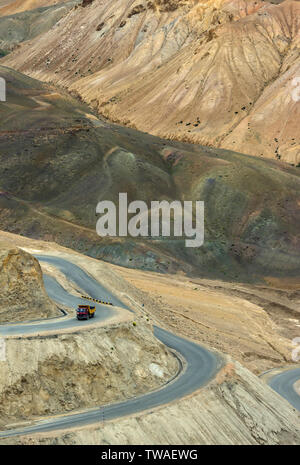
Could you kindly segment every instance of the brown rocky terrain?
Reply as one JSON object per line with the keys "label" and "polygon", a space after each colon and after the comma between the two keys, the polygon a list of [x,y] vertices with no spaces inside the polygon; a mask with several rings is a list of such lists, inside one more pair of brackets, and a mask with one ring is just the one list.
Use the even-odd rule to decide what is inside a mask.
{"label": "brown rocky terrain", "polygon": [[249,0],[211,0],[201,3],[195,0],[153,2],[127,0],[105,1],[94,0],[85,5],[75,8],[61,20],[58,26],[39,37],[38,41],[29,41],[19,50],[4,59],[4,63],[41,80],[54,82],[68,87],[110,119],[163,137],[228,148],[257,156],[280,159],[295,165],[299,164],[299,132],[296,127],[299,116],[299,104],[292,96],[295,86],[293,79],[299,77],[299,1],[287,0],[279,4]]}
{"label": "brown rocky terrain", "polygon": [[116,270],[128,283],[141,291],[141,298],[146,307],[151,309],[151,315],[164,322],[174,331],[218,349],[223,353],[227,353],[257,375],[272,367],[281,366],[291,361],[291,353],[292,349],[291,340],[299,335],[300,319],[300,306],[299,279],[291,289],[285,289],[283,281],[280,288],[274,287],[267,288],[260,286],[252,286],[199,279],[195,280],[178,274],[173,276],[168,274],[162,276],[157,273],[126,269],[116,266]]}
{"label": "brown rocky terrain", "polygon": [[41,7],[53,5],[55,4],[62,3],[68,0],[2,0],[0,3],[0,16],[4,16],[11,15],[25,11],[30,10]]}
{"label": "brown rocky terrain", "polygon": [[[151,322],[140,314],[135,315],[135,322],[131,313],[123,309],[121,315],[117,308],[113,317],[81,328],[75,327],[37,332],[32,324],[32,332],[25,335],[5,336],[5,360],[0,360],[0,423],[1,427],[12,421],[29,420],[37,416],[63,413],[74,409],[91,407],[129,398],[159,387],[176,375],[179,369],[178,359],[161,343],[154,337]],[[22,248],[10,248],[11,237],[1,233],[0,264],[0,322],[13,322],[32,319],[38,319],[61,315],[51,302],[44,288],[41,268],[38,261]],[[63,286],[75,295],[74,284],[62,282]],[[15,244],[22,245],[23,241],[15,237]],[[70,318],[74,317],[70,311]]]}
{"label": "brown rocky terrain", "polygon": [[61,315],[56,306],[49,298],[45,290],[43,280],[41,268],[38,261],[33,256],[18,248],[9,248],[0,244],[0,286],[1,290],[0,299],[0,322],[11,322],[34,319],[47,318]]}
{"label": "brown rocky terrain", "polygon": [[106,421],[105,417],[95,425],[62,431],[57,431],[0,440],[0,444],[48,444],[54,445],[59,444],[126,445],[130,444],[157,445],[175,444],[192,445],[255,445],[300,444],[299,413],[289,405],[287,401],[239,364],[228,359],[228,363],[215,379],[207,386],[190,396],[153,410],[110,421]]}
{"label": "brown rocky terrain", "polygon": [[[293,79],[299,71],[299,2],[292,0],[271,3],[251,0],[82,0],[82,5],[71,6],[69,13],[15,50],[4,62],[38,79],[0,65],[0,74],[7,82],[7,99],[0,107],[0,228],[22,235],[0,232],[0,323],[56,316],[60,314],[44,290],[41,268],[31,254],[44,253],[69,259],[94,277],[137,313],[133,314],[119,308],[111,319],[81,327],[50,329],[39,334],[30,327],[31,333],[5,337],[5,358],[0,361],[0,429],[26,425],[36,420],[131,398],[162,386],[178,373],[178,360],[153,335],[153,323],[226,354],[222,369],[204,388],[171,404],[109,422],[99,415],[98,425],[4,440],[0,444],[161,444],[300,444],[299,413],[255,375],[267,370],[291,365],[292,338],[299,335],[300,319],[299,269],[300,179],[299,160],[299,141],[296,135],[300,104],[293,99]],[[200,249],[187,249],[180,238],[100,238],[95,231],[97,201],[106,199],[117,202],[119,192],[127,192],[129,200],[203,200],[205,204],[205,243]],[[43,271],[55,278],[65,289],[78,296],[83,292],[52,265],[42,264]],[[0,0],[0,9],[37,8],[54,2],[14,1]],[[119,126],[97,116],[97,112],[124,126]],[[43,20],[38,11],[37,24]],[[138,132],[134,127],[155,135]]]}
{"label": "brown rocky terrain", "polygon": [[[133,326],[131,318],[124,322],[78,332],[61,331],[57,334],[31,335],[24,337],[10,337],[6,339],[6,354],[14,363],[0,362],[0,418],[2,428],[26,425],[37,419],[47,419],[54,415],[125,399],[159,387],[177,372],[177,361],[153,337],[151,326],[154,322],[211,347],[225,348],[237,357],[245,344],[253,353],[242,360],[253,370],[275,366],[279,361],[280,351],[284,352],[288,347],[284,338],[262,308],[246,300],[246,296],[237,298],[233,293],[239,286],[227,286],[219,282],[202,281],[196,285],[180,275],[163,277],[159,274],[126,270],[85,256],[54,244],[0,232],[1,241],[8,246],[12,243],[32,252],[49,254],[67,258],[87,271],[137,311],[135,317],[137,325]],[[225,357],[225,365],[208,385],[189,396],[158,408],[110,421],[99,413],[99,424],[65,430],[0,440],[1,444],[230,444],[300,444],[299,414],[282,398],[252,373],[229,357]],[[166,286],[169,290],[168,308],[163,308],[160,297],[164,297]],[[266,297],[272,289],[254,288],[253,295],[261,293]],[[284,300],[287,291],[282,289],[278,295]],[[265,358],[263,366],[261,356],[264,352]],[[20,349],[25,356],[19,358]]]}
{"label": "brown rocky terrain", "polygon": [[[128,128],[121,127],[96,118],[88,107],[53,87],[23,75],[6,67],[0,66],[0,73],[7,81],[7,101],[1,104],[0,119],[0,225],[2,229],[35,238],[53,241],[91,256],[125,266],[165,272],[184,271],[191,274],[233,281],[258,281],[267,277],[290,278],[299,276],[300,170],[279,161],[260,159],[230,151],[165,140]],[[195,250],[185,246],[181,238],[123,238],[99,237],[96,232],[96,205],[101,200],[113,200],[117,206],[120,192],[128,192],[128,202],[138,199],[144,200],[149,207],[152,200],[201,200],[205,202],[205,240],[203,246]]]}
{"label": "brown rocky terrain", "polygon": [[[300,298],[299,291],[299,279],[276,280],[268,286],[227,283],[217,280],[198,279],[186,277],[181,271],[174,274],[164,274],[130,269],[114,265],[88,257],[54,243],[35,240],[9,233],[0,232],[0,239],[8,245],[15,244],[31,253],[40,253],[59,256],[73,262],[100,281],[108,289],[137,312],[155,324],[169,328],[172,332],[177,333],[228,354],[255,374],[291,363],[292,339],[299,335],[300,314],[299,309]],[[42,263],[43,271],[54,276],[67,291],[78,296],[78,288],[70,288],[68,283],[55,268]]]}

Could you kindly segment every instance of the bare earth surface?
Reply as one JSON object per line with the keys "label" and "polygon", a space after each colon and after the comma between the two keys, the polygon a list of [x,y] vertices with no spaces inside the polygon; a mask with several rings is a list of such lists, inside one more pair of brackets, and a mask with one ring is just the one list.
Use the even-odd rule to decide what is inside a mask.
{"label": "bare earth surface", "polygon": [[[18,47],[18,44],[27,40],[32,39],[52,28],[63,16],[67,14],[69,10],[75,6],[81,0],[68,0],[68,1],[51,4],[38,8],[22,11],[15,14],[10,14],[6,17],[5,9],[1,8],[1,1],[0,4],[0,55],[5,55]],[[22,1],[21,7],[25,6],[26,2]]]}
{"label": "bare earth surface", "polygon": [[[7,102],[2,104],[0,115],[0,229],[42,240],[52,241],[95,258],[126,267],[171,273],[180,271],[212,279],[246,282],[263,282],[265,277],[292,278],[299,276],[300,251],[300,170],[280,161],[248,156],[235,152],[162,139],[128,128],[97,119],[88,106],[71,97],[65,92],[0,65],[0,73],[7,81]],[[187,248],[181,239],[165,238],[99,237],[96,232],[97,215],[95,210],[99,200],[111,200],[117,205],[120,192],[128,192],[128,202],[142,198],[150,208],[152,200],[202,200],[205,204],[205,240],[203,246],[195,249]]]}
{"label": "bare earth surface", "polygon": [[[68,249],[49,242],[36,241],[1,231],[0,238],[8,243],[14,243],[31,253],[42,253],[58,255],[69,259],[102,282],[105,287],[111,290],[129,306],[149,317],[150,321],[164,325],[172,331],[219,350],[230,355],[252,371],[257,374],[272,368],[291,363],[292,339],[299,336],[300,321],[298,281],[292,280],[267,286],[250,286],[234,283],[226,283],[216,280],[192,279],[182,274],[171,275],[133,270],[102,262],[82,255]],[[66,284],[63,277],[57,274],[58,279],[65,288]],[[49,264],[44,269],[49,271]]]}
{"label": "bare earth surface", "polygon": [[161,275],[149,272],[136,271],[118,268],[121,275],[133,285],[143,292],[145,305],[153,301],[151,307],[154,315],[165,321],[176,331],[215,347],[224,353],[228,353],[256,374],[275,366],[282,365],[291,360],[291,339],[299,334],[300,321],[299,292],[283,289],[255,287],[250,287],[240,284],[197,279],[192,280],[184,276]]}
{"label": "bare earth surface", "polygon": [[0,241],[0,287],[1,291],[0,298],[0,324],[7,322],[21,321],[33,319],[61,316],[61,313],[55,304],[51,301],[46,292],[43,281],[42,271],[38,261],[28,253],[13,246],[8,246]]}
{"label": "bare earth surface", "polygon": [[[43,329],[38,329],[38,322],[34,321],[29,324],[30,331],[18,334],[6,333],[4,325],[1,341],[5,340],[5,359],[0,359],[0,428],[16,421],[28,421],[40,416],[58,414],[123,400],[145,393],[160,387],[176,375],[179,369],[178,359],[160,342],[154,336],[151,322],[139,312],[133,322],[133,314],[126,310],[114,307],[112,316],[103,321],[96,318],[89,321],[87,325],[63,326],[55,331],[53,325],[58,319],[46,319],[54,316],[64,320],[71,318],[76,321],[74,308],[67,308],[69,316],[62,316],[48,296],[44,288],[41,269],[37,260],[20,246],[31,242],[10,235],[0,233],[1,238],[0,263],[0,282],[2,290],[0,300],[0,322],[12,323],[24,321],[24,329],[28,320],[41,320],[45,323]],[[43,265],[44,272],[57,279],[60,285],[73,295],[80,296],[80,289],[48,265]],[[39,246],[55,253],[55,244],[45,247],[41,244],[32,242],[33,247]],[[113,286],[114,274],[107,269],[107,274]],[[98,272],[98,280],[106,269],[105,265]],[[62,247],[59,255],[66,252]],[[49,314],[49,308],[55,312]]]}
{"label": "bare earth surface", "polygon": [[[0,43],[1,63],[25,74],[0,66],[1,75],[7,80],[8,98],[1,108],[1,135],[0,217],[2,228],[34,239],[0,231],[0,324],[44,317],[47,328],[41,335],[33,322],[33,333],[4,336],[7,360],[0,360],[0,430],[110,403],[138,396],[163,386],[178,373],[178,360],[153,335],[153,323],[225,355],[226,363],[213,380],[190,396],[148,411],[111,421],[100,417],[98,425],[2,440],[0,444],[300,444],[299,413],[282,397],[265,384],[272,372],[292,367],[292,340],[300,334],[299,234],[299,168],[300,159],[298,79],[300,72],[299,49],[300,2],[295,0],[269,2],[248,0],[84,0],[81,6],[56,0],[0,0]],[[205,198],[208,214],[206,227],[210,232],[201,253],[183,251],[173,243],[102,241],[96,236],[94,207],[101,197],[113,199],[124,188],[139,198],[160,194],[166,198]],[[68,259],[91,275],[137,313],[117,309],[111,318],[81,327],[48,330],[49,318],[58,317],[58,310],[43,288],[42,271],[76,298],[85,292],[52,265],[42,263],[42,270],[32,255],[45,254]],[[48,20],[48,10],[43,15],[35,8],[53,6],[53,16]],[[97,113],[124,127],[96,118]],[[66,320],[74,319],[74,307],[70,312]],[[166,139],[157,139],[134,128]],[[293,387],[300,394],[300,380]],[[13,41],[9,35],[12,28],[16,34]],[[5,16],[19,14],[13,21]],[[181,142],[204,144],[187,146]],[[258,160],[257,156],[276,160]]]}
{"label": "bare earth surface", "polygon": [[[288,359],[288,339],[279,335],[279,329],[262,307],[236,295],[237,291],[246,291],[245,286],[225,284],[217,281],[202,280],[196,284],[182,274],[174,276],[130,270],[93,259],[52,243],[43,242],[1,232],[0,239],[8,248],[11,244],[33,254],[44,254],[62,257],[72,261],[93,276],[136,311],[137,329],[129,322],[122,322],[107,328],[98,327],[83,332],[23,337],[19,341],[11,336],[7,341],[10,359],[19,352],[21,343],[24,357],[16,359],[16,364],[1,364],[5,384],[0,391],[2,400],[1,423],[11,427],[30,423],[33,419],[49,417],[68,411],[128,398],[159,386],[176,372],[177,366],[163,346],[154,341],[150,327],[154,323],[161,324],[172,331],[186,336],[209,347],[225,350],[255,372],[281,364]],[[188,397],[158,408],[112,421],[101,420],[93,426],[0,440],[2,444],[146,444],[298,444],[300,439],[299,415],[286,401],[239,363],[227,357],[225,366],[207,386]],[[65,288],[74,293],[74,285],[48,265],[43,265],[44,271],[56,277]],[[278,293],[279,289],[271,288],[265,289],[254,289],[253,294],[268,296]],[[283,301],[296,283],[292,282],[279,292]],[[252,350],[251,356],[244,353],[246,348]],[[91,396],[85,395],[87,388]]]}
{"label": "bare earth surface", "polygon": [[19,421],[29,421],[49,415],[61,414],[128,399],[160,387],[177,374],[179,368],[177,359],[153,335],[151,326],[139,320],[137,327],[133,326],[132,321],[122,321],[122,317],[116,322],[109,321],[103,326],[95,325],[82,331],[77,326],[77,331],[58,331],[55,335],[45,333],[22,337],[10,337],[6,339],[6,351],[8,363],[0,362],[0,425],[1,429]]}
{"label": "bare earth surface", "polygon": [[50,31],[30,41],[2,60],[4,64],[44,81],[50,81],[70,88],[99,112],[112,120],[162,137],[221,147],[257,156],[281,159],[296,166],[300,160],[298,123],[300,114],[296,79],[300,75],[299,48],[299,1],[289,0],[274,4],[268,2],[247,0],[208,0],[204,2],[190,0],[164,1],[94,0],[86,6],[75,7]]}

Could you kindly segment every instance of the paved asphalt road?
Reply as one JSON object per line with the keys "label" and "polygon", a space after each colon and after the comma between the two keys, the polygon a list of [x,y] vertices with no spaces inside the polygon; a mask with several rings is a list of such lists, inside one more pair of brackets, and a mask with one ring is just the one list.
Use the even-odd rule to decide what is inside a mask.
{"label": "paved asphalt road", "polygon": [[275,376],[271,378],[268,382],[269,386],[272,388],[283,397],[287,399],[296,409],[300,411],[300,397],[295,390],[294,387],[295,382],[300,379],[300,368],[295,368],[297,369],[286,370]]}
{"label": "paved asphalt road", "polygon": [[[186,366],[179,376],[159,390],[122,402],[88,410],[83,413],[72,414],[40,421],[31,426],[1,432],[0,437],[6,437],[32,433],[50,431],[91,424],[131,414],[156,407],[181,398],[197,390],[215,376],[223,362],[221,358],[197,344],[175,335],[158,327],[154,327],[154,334],[162,342],[179,353],[186,360]],[[41,261],[46,261],[54,265],[72,281],[89,295],[100,300],[107,300],[120,307],[127,308],[121,301],[111,294],[93,278],[74,264],[58,257],[46,256],[36,256]],[[2,326],[0,334],[16,334],[46,330],[57,328],[63,328],[69,325],[83,325],[84,321],[77,322],[75,318],[70,320],[62,317],[49,322],[7,326]],[[59,285],[55,279],[48,276],[45,280],[46,289],[49,294],[56,302],[73,307],[77,305],[80,300],[69,294]],[[97,318],[105,319],[113,311],[112,307],[99,305]]]}

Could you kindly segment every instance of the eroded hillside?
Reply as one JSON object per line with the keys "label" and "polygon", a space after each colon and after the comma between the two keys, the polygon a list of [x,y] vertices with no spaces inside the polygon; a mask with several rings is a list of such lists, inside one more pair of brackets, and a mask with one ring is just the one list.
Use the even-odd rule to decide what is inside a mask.
{"label": "eroded hillside", "polygon": [[18,438],[0,440],[1,444],[74,444],[90,444],[94,445],[103,444],[123,445],[128,444],[149,444],[163,445],[167,444],[202,445],[235,445],[251,445],[299,444],[299,414],[286,401],[247,370],[236,363],[228,363],[214,381],[204,388],[193,395],[157,409],[114,421],[107,421],[85,428],[74,430],[57,431],[36,435],[22,436]]}
{"label": "eroded hillside", "polygon": [[20,249],[16,248],[10,248],[0,243],[0,286],[1,290],[0,299],[0,323],[53,317],[54,316],[60,316],[61,314],[56,305],[49,299],[44,286],[41,268],[38,262],[34,257]]}
{"label": "eroded hillside", "polygon": [[[51,240],[95,257],[131,267],[171,272],[179,269],[209,277],[217,277],[227,280],[255,280],[267,276],[299,276],[299,223],[300,171],[279,161],[263,160],[229,151],[167,141],[129,129],[98,120],[86,106],[51,87],[4,67],[0,67],[1,75],[6,78],[8,85],[8,100],[2,104],[0,140],[0,189],[0,223],[2,229],[36,238]],[[148,203],[154,200],[203,200],[206,208],[204,245],[197,249],[186,248],[182,240],[157,240],[125,238],[100,238],[96,233],[96,205],[101,200],[111,200],[118,204],[119,192],[128,192],[128,202],[139,199]]]}
{"label": "eroded hillside", "polygon": [[[98,280],[131,305],[136,315],[120,309],[117,318],[122,317],[122,322],[100,322],[97,327],[81,326],[70,330],[48,331],[41,334],[26,334],[6,338],[6,361],[0,363],[0,424],[2,430],[26,426],[42,417],[51,423],[52,415],[83,412],[86,408],[98,406],[96,421],[90,425],[66,423],[66,429],[1,439],[1,444],[132,444],[136,443],[205,444],[299,444],[299,415],[288,403],[261,380],[228,356],[223,356],[218,372],[208,384],[184,398],[143,411],[111,420],[107,411],[98,407],[128,399],[162,386],[178,373],[177,359],[152,335],[152,324],[165,326],[202,344],[210,332],[209,347],[219,346],[230,336],[229,352],[237,355],[242,348],[241,341],[247,339],[253,351],[246,362],[254,367],[254,359],[262,369],[262,352],[277,350],[288,342],[278,335],[278,327],[270,322],[262,309],[242,299],[229,298],[221,287],[212,288],[206,281],[202,283],[200,316],[204,319],[199,326],[195,320],[189,325],[190,313],[177,325],[179,314],[172,309],[174,301],[170,300],[167,319],[156,295],[151,292],[151,299],[139,289],[145,273],[132,271],[128,283],[128,273],[114,266],[79,254],[53,243],[37,241],[2,232],[1,237],[7,245],[14,243],[29,250],[70,260]],[[167,280],[171,294],[176,291],[189,300],[180,301],[181,312],[185,313],[190,307],[193,287],[179,277],[172,283],[173,277],[164,277],[163,282]],[[161,280],[153,273],[147,277],[153,286]],[[255,321],[260,325],[259,331],[270,335],[265,340],[255,329]],[[210,331],[205,313],[205,306],[213,323]],[[66,289],[72,294],[76,290],[70,280]],[[280,361],[270,357],[267,363],[271,366]],[[65,287],[66,276],[62,281],[58,271],[59,282]],[[261,342],[253,346],[253,335]],[[235,324],[229,329],[235,314]],[[240,327],[237,323],[236,316],[240,321]]]}
{"label": "eroded hillside", "polygon": [[17,47],[20,42],[34,38],[40,34],[46,32],[54,26],[73,6],[77,4],[80,0],[72,0],[66,2],[57,4],[42,8],[36,8],[33,10],[25,11],[11,15],[1,17],[1,9],[0,12],[0,56],[4,56]]}
{"label": "eroded hillside", "polygon": [[227,148],[258,156],[279,159],[297,165],[299,161],[299,132],[296,125],[299,120],[299,102],[292,97],[295,86],[293,79],[299,76],[299,1],[287,0],[279,4],[249,0],[209,0],[201,3],[196,0],[153,2],[127,0],[105,1],[94,0],[74,9],[60,21],[59,25],[40,37],[38,41],[30,41],[12,55],[3,59],[6,64],[37,78],[69,87],[104,115],[115,121],[163,137]]}
{"label": "eroded hillside", "polygon": [[[69,412],[73,410],[97,406],[129,398],[159,387],[176,375],[179,369],[178,360],[158,341],[154,338],[151,327],[141,322],[135,328],[131,322],[105,328],[91,329],[87,331],[68,334],[48,335],[6,339],[7,362],[0,364],[0,426],[14,420],[31,419],[39,415],[49,415]],[[22,357],[15,356],[22,353]]]}

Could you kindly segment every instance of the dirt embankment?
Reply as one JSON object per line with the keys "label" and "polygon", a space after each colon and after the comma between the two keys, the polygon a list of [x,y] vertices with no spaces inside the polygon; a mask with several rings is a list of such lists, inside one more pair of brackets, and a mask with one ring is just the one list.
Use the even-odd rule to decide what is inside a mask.
{"label": "dirt embankment", "polygon": [[0,298],[0,323],[21,321],[33,319],[46,318],[62,315],[56,306],[49,298],[44,287],[42,271],[38,261],[30,254],[20,249],[3,246],[0,242],[0,287],[1,291]]}
{"label": "dirt embankment", "polygon": [[6,1],[0,2],[0,16],[13,15],[25,11],[56,4],[59,3],[63,3],[67,0],[15,0]]}
{"label": "dirt embankment", "polygon": [[58,414],[123,400],[147,392],[160,386],[176,374],[179,368],[178,361],[154,336],[150,324],[138,321],[135,327],[132,322],[105,328],[99,328],[88,331],[50,336],[33,336],[25,338],[6,338],[6,361],[0,363],[0,421],[2,426],[20,420],[29,420],[36,416]]}
{"label": "dirt embankment", "polygon": [[[122,269],[82,255],[51,243],[36,241],[6,233],[0,233],[4,240],[11,241],[36,253],[54,254],[69,259],[103,282],[108,289],[114,289],[115,294],[137,310],[136,327],[130,322],[84,332],[43,337],[11,338],[6,341],[7,362],[0,362],[0,413],[3,426],[24,420],[30,420],[42,416],[61,413],[122,400],[148,391],[161,385],[178,371],[177,361],[153,336],[151,329],[152,321],[145,322],[147,315],[157,323],[162,322],[172,330],[240,357],[247,345],[252,349],[252,358],[247,359],[247,353],[243,361],[255,371],[264,366],[274,366],[280,362],[280,351],[286,353],[288,347],[284,338],[277,339],[278,329],[261,308],[221,289],[214,289],[210,282],[192,283],[182,276],[168,276]],[[279,444],[296,444],[300,442],[299,415],[289,404],[246,368],[228,358],[228,363],[209,385],[189,397],[154,410],[111,421],[99,417],[99,424],[84,428],[2,440],[1,444],[137,444]],[[167,287],[169,305],[161,305]],[[263,337],[258,334],[259,327]]]}
{"label": "dirt embankment", "polygon": [[300,444],[299,414],[279,395],[238,363],[229,362],[213,382],[193,395],[154,410],[111,421],[100,420],[99,424],[89,427],[75,429],[71,431],[63,431],[1,440],[0,444],[111,444],[115,445],[128,444],[211,444]]}

